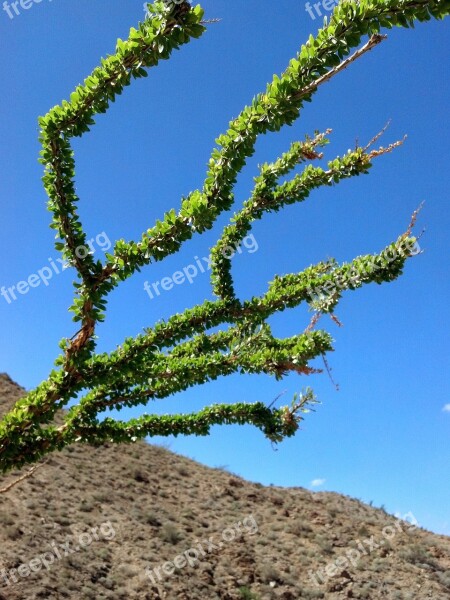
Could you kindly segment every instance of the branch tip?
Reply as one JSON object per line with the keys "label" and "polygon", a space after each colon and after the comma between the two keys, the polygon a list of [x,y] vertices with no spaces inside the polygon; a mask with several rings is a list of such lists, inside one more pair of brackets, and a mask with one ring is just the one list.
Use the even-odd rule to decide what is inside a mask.
{"label": "branch tip", "polygon": [[[415,226],[419,215],[426,201],[422,201],[418,208],[414,211],[411,217],[411,220],[407,229],[404,235],[404,237],[410,237],[411,233]],[[422,236],[425,230],[422,230],[420,236]]]}

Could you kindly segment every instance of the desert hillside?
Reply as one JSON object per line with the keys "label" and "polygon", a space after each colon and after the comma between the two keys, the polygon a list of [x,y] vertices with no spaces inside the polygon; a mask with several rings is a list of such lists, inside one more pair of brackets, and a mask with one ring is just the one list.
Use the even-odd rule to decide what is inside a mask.
{"label": "desert hillside", "polygon": [[[161,447],[140,442],[131,446],[73,447],[51,458],[34,475],[0,496],[0,600],[70,599],[79,600],[252,600],[343,599],[448,600],[450,596],[450,538],[430,533],[356,500],[333,493],[313,493],[301,488],[286,489],[250,483],[223,469],[210,469]],[[0,375],[0,415],[25,392],[6,375]],[[17,472],[0,479],[2,489],[22,473]]]}

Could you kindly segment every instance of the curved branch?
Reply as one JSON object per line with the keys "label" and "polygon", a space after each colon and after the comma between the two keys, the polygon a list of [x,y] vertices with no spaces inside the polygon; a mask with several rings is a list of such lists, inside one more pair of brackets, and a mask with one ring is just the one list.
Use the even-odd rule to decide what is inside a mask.
{"label": "curved branch", "polygon": [[4,487],[0,489],[0,494],[6,493],[14,487],[26,479],[32,476],[38,469],[43,467],[46,463],[46,460],[42,463],[35,465],[24,474],[13,481]]}

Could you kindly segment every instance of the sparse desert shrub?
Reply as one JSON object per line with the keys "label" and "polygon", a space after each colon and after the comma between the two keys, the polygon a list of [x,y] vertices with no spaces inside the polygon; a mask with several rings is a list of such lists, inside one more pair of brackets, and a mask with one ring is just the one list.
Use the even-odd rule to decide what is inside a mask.
{"label": "sparse desert shrub", "polygon": [[134,577],[137,573],[137,572],[136,568],[131,565],[126,563],[122,563],[119,567],[120,579],[126,579],[124,580]]}
{"label": "sparse desert shrub", "polygon": [[66,582],[67,588],[67,589],[71,591],[72,592],[78,592],[79,588],[79,582],[75,581],[77,580],[73,578]]}
{"label": "sparse desert shrub", "polygon": [[134,470],[133,475],[134,480],[138,482],[145,483],[149,483],[149,479],[147,475],[143,470],[138,468]]}
{"label": "sparse desert shrub", "polygon": [[14,524],[15,522],[14,518],[9,514],[5,512],[1,511],[0,512],[0,525],[5,526],[10,526]]}
{"label": "sparse desert shrub", "polygon": [[5,528],[5,532],[7,536],[9,539],[14,541],[19,539],[22,535],[22,533],[20,529],[17,525],[11,525],[6,527]]}
{"label": "sparse desert shrub", "polygon": [[91,512],[93,511],[95,507],[94,503],[90,500],[83,500],[80,505],[78,509],[82,512]]}
{"label": "sparse desert shrub", "polygon": [[259,600],[260,597],[253,593],[248,587],[244,586],[244,587],[239,588],[240,598],[243,600]]}
{"label": "sparse desert shrub", "polygon": [[333,553],[333,546],[329,540],[325,537],[323,535],[320,535],[316,536],[316,541],[322,553],[329,555]]}
{"label": "sparse desert shrub", "polygon": [[443,572],[439,572],[436,574],[437,578],[441,584],[442,585],[449,590],[450,590],[450,570],[447,570]]}
{"label": "sparse desert shrub", "polygon": [[117,584],[116,580],[114,578],[110,577],[108,577],[101,581],[101,583],[106,589],[110,590],[114,590]]}
{"label": "sparse desert shrub", "polygon": [[289,523],[286,527],[286,532],[299,537],[307,537],[313,530],[310,525],[305,522],[297,519],[294,523]]}
{"label": "sparse desert shrub", "polygon": [[93,498],[96,502],[103,503],[110,503],[111,501],[111,494],[104,491],[100,491],[93,494]]}
{"label": "sparse desert shrub", "polygon": [[272,503],[276,506],[283,506],[284,504],[284,500],[282,496],[272,496],[271,499]]}
{"label": "sparse desert shrub", "polygon": [[163,541],[176,545],[183,537],[183,536],[176,527],[176,526],[171,523],[165,523],[160,530],[160,534]]}
{"label": "sparse desert shrub", "polygon": [[366,585],[359,590],[358,594],[360,599],[367,599],[372,597],[370,588]]}
{"label": "sparse desert shrub", "polygon": [[[278,540],[278,535],[275,531],[271,530],[266,533],[266,539],[272,542]],[[261,540],[262,544],[265,544],[264,540]]]}
{"label": "sparse desert shrub", "polygon": [[177,470],[178,474],[184,477],[190,476],[189,475],[189,470],[184,465],[180,465],[176,467],[176,472]]}
{"label": "sparse desert shrub", "polygon": [[318,590],[306,589],[302,589],[301,594],[301,598],[304,599],[311,600],[320,599],[325,597],[324,593]]}
{"label": "sparse desert shrub", "polygon": [[228,486],[240,488],[244,486],[244,482],[242,480],[235,478],[237,477],[233,477],[228,480]]}
{"label": "sparse desert shrub", "polygon": [[97,549],[96,552],[97,557],[103,560],[105,560],[109,558],[110,554],[110,549],[107,547],[101,547]]}
{"label": "sparse desert shrub", "polygon": [[363,525],[357,530],[358,536],[360,536],[361,537],[369,535],[369,531],[367,527],[364,525]]}
{"label": "sparse desert shrub", "polygon": [[152,512],[148,512],[145,516],[144,518],[144,522],[150,525],[158,527],[161,526],[161,522],[156,513]]}
{"label": "sparse desert shrub", "polygon": [[280,583],[282,583],[283,579],[278,570],[271,564],[264,564],[260,569],[260,575],[261,581],[265,583],[269,583],[273,581]]}
{"label": "sparse desert shrub", "polygon": [[429,553],[425,547],[417,544],[410,546],[405,550],[400,553],[401,558],[417,566],[438,568],[436,569],[440,570],[440,566],[435,560]]}
{"label": "sparse desert shrub", "polygon": [[87,600],[97,600],[97,592],[94,590],[85,586],[81,588],[82,599],[83,598]]}

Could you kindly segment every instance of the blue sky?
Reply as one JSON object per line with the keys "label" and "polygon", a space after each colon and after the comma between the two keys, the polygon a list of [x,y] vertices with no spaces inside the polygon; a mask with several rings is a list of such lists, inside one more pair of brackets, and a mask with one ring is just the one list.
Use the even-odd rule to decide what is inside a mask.
{"label": "blue sky", "polygon": [[[314,388],[322,403],[305,421],[301,432],[274,450],[261,433],[250,428],[215,428],[210,438],[171,440],[171,449],[212,466],[224,465],[246,478],[268,484],[311,487],[313,479],[326,481],[313,489],[337,491],[404,514],[411,510],[422,526],[450,535],[449,443],[450,401],[449,301],[448,134],[447,130],[449,21],[420,25],[414,30],[390,31],[388,40],[322,88],[294,126],[261,139],[236,188],[236,206],[247,198],[258,163],[274,159],[294,141],[317,129],[334,129],[326,154],[329,159],[354,146],[356,138],[365,143],[391,118],[393,122],[382,143],[409,136],[406,144],[395,153],[378,160],[370,174],[312,194],[305,204],[293,206],[256,224],[252,233],[257,243],[235,258],[234,271],[240,298],[262,293],[276,273],[296,272],[331,255],[342,261],[370,252],[378,251],[405,231],[414,208],[426,200],[417,228],[427,228],[420,244],[426,251],[408,264],[401,280],[348,293],[336,313],[344,324],[340,330],[330,321],[322,321],[334,336],[336,352],[328,358],[341,391],[336,391],[326,374],[303,379],[292,375],[280,383],[266,376],[236,376],[219,380],[157,404],[157,411],[191,411],[219,401],[271,401],[285,390],[284,402],[308,384]],[[143,80],[136,81],[87,135],[75,143],[80,212],[99,257],[107,239],[135,239],[169,208],[178,206],[181,196],[201,186],[215,138],[276,72],[280,73],[301,45],[321,24],[308,15],[303,0],[281,0],[277,2],[204,0],[208,18],[222,17],[201,39],[185,47]],[[0,9],[2,108],[0,112],[1,159],[0,286],[13,286],[57,259],[40,177],[37,117],[64,99],[144,14],[142,1],[43,0],[11,19]],[[29,389],[47,376],[58,351],[58,340],[76,331],[66,310],[71,301],[71,272],[66,271],[9,303],[0,296],[0,368]],[[213,230],[186,243],[181,252],[131,278],[110,296],[108,319],[100,328],[99,349],[107,351],[152,323],[211,297],[207,273],[151,299],[143,288],[208,255],[210,248],[230,214],[223,215]],[[302,307],[271,319],[276,335],[291,335],[304,329],[311,315]]]}

